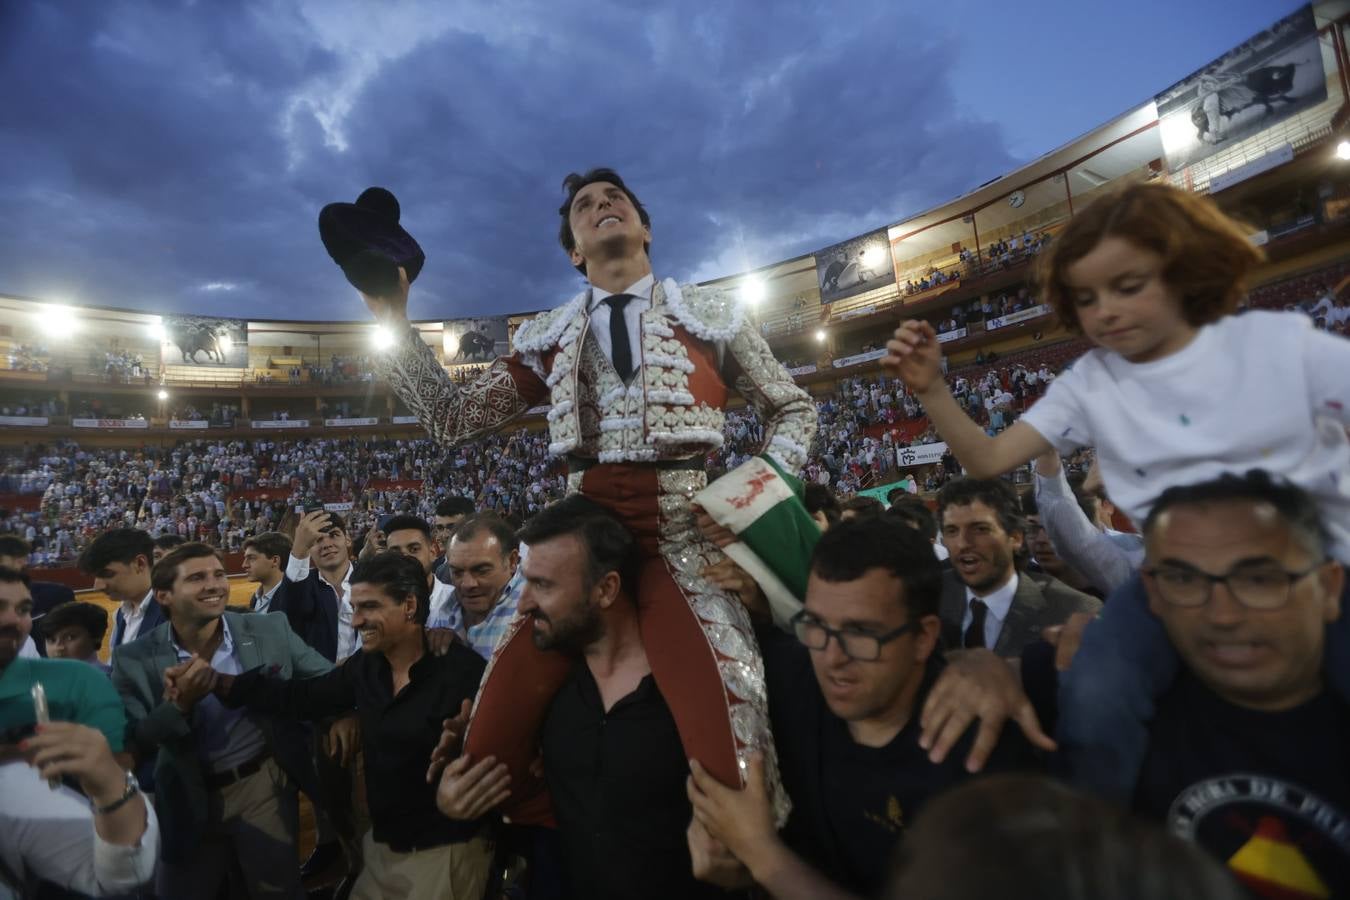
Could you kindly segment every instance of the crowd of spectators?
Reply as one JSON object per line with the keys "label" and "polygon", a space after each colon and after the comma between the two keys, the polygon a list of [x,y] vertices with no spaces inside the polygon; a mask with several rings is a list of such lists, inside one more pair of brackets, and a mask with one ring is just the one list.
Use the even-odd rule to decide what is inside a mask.
{"label": "crowd of spectators", "polygon": [[91,350],[88,360],[89,371],[102,373],[104,380],[110,383],[125,383],[142,382],[150,384],[155,374],[146,365],[142,353],[123,350],[108,350],[101,354],[96,351]]}
{"label": "crowd of spectators", "polygon": [[68,564],[95,535],[114,527],[140,527],[152,535],[173,534],[236,551],[247,537],[280,528],[289,511],[306,503],[327,503],[350,513],[354,527],[362,531],[381,516],[404,511],[425,515],[446,495],[475,497],[481,507],[521,520],[563,492],[565,486],[558,465],[547,457],[547,437],[522,430],[516,434],[493,436],[443,455],[429,440],[323,439],[190,440],[171,448],[110,449],[82,447],[74,441],[58,441],[8,453],[0,480],[0,493],[42,498],[37,510],[6,510],[0,532],[21,534],[32,545],[34,565]]}
{"label": "crowd of spectators", "polygon": [[935,329],[940,335],[968,327],[971,323],[984,322],[1035,307],[1038,302],[1027,286],[1023,285],[1015,289],[957,304],[949,309],[946,316],[934,323]]}
{"label": "crowd of spectators", "polygon": [[208,409],[199,407],[192,403],[185,403],[175,406],[170,410],[169,417],[171,421],[206,421],[212,427],[232,427],[240,414],[239,404],[234,403],[213,401]]}
{"label": "crowd of spectators", "polygon": [[6,351],[6,364],[8,369],[12,371],[31,372],[47,372],[50,364],[50,352],[44,344],[15,342],[9,345]]}
{"label": "crowd of spectators", "polygon": [[1028,230],[999,239],[993,243],[976,251],[963,246],[958,253],[958,263],[949,267],[932,267],[917,277],[907,277],[903,290],[908,295],[917,294],[945,284],[982,275],[1007,267],[1039,253],[1051,240],[1051,235],[1045,231]]}
{"label": "crowd of spectators", "polygon": [[33,416],[46,417],[61,416],[65,414],[66,404],[58,397],[37,398],[30,396],[22,396],[13,400],[0,402],[0,416]]}

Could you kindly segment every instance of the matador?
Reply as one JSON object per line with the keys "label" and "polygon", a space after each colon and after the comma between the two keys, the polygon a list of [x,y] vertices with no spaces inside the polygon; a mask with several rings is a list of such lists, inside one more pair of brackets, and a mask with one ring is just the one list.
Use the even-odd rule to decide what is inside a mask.
{"label": "matador", "polygon": [[[396,302],[383,302],[368,297],[368,303],[399,338],[380,364],[395,391],[437,442],[451,447],[501,428],[531,407],[548,403],[549,453],[566,460],[568,491],[579,491],[614,512],[636,536],[640,554],[636,582],[641,637],[656,684],[672,711],[686,752],[727,785],[743,785],[748,753],[763,749],[780,819],[785,815],[769,728],[762,665],[743,605],[701,577],[701,571],[724,557],[697,529],[690,498],[706,484],[705,459],[723,443],[724,410],[732,388],[754,408],[764,423],[765,448],[787,471],[803,465],[817,426],[816,409],[746,318],[742,301],[730,290],[655,280],[650,265],[651,218],[636,196],[613,170],[600,169],[565,179],[559,241],[590,286],[569,301],[524,323],[514,336],[514,353],[495,360],[474,382],[455,384]],[[464,748],[477,759],[492,754],[509,766],[513,790],[503,812],[515,823],[550,822],[546,793],[529,772],[547,706],[571,667],[569,658],[535,649],[527,616],[518,616],[495,649],[472,713]]]}

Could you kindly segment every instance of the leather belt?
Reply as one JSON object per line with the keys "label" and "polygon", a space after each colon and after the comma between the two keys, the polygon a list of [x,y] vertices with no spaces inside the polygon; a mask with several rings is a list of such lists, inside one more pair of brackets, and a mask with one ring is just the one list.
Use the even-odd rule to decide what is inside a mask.
{"label": "leather belt", "polygon": [[704,471],[706,467],[706,455],[701,455],[684,459],[673,459],[626,463],[600,463],[597,459],[580,457],[569,454],[566,458],[568,469],[570,473],[584,472],[597,465],[632,465],[644,467],[648,466],[663,470],[698,471]]}
{"label": "leather belt", "polygon": [[265,752],[254,759],[226,771],[206,773],[204,780],[208,790],[217,790],[236,783],[260,771],[264,765],[271,757],[270,752]]}

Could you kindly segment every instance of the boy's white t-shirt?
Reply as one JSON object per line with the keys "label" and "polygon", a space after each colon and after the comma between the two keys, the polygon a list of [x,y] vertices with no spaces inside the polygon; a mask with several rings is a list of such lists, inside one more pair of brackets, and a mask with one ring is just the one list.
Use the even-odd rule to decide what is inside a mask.
{"label": "boy's white t-shirt", "polygon": [[1106,493],[1137,525],[1143,522],[1153,501],[1167,488],[1210,480],[1225,473],[1242,474],[1257,467],[1288,479],[1315,496],[1334,539],[1333,556],[1350,563],[1350,446],[1345,429],[1350,423],[1350,340],[1315,330],[1304,315],[1254,310],[1204,326],[1186,348],[1163,359],[1138,365],[1109,350],[1091,350],[1052,383],[1045,395],[1020,417],[1065,454],[1081,447],[1095,447]]}

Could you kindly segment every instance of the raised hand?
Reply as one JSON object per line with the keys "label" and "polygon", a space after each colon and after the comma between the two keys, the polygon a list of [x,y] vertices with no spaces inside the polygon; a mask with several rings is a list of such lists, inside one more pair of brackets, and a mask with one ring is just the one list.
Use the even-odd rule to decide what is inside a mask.
{"label": "raised hand", "polygon": [[298,522],[295,532],[292,553],[297,559],[305,559],[315,545],[331,527],[331,516],[326,510],[319,509],[306,513]]}
{"label": "raised hand", "polygon": [[407,321],[407,304],[410,284],[405,270],[401,265],[398,269],[399,281],[397,289],[390,295],[377,297],[363,293],[361,295],[367,307],[378,321],[389,324],[396,324]]}
{"label": "raised hand", "polygon": [[936,333],[930,324],[921,320],[908,320],[902,322],[886,345],[887,353],[880,361],[882,369],[888,374],[901,379],[916,394],[923,394],[942,380],[941,361],[941,352]]}

